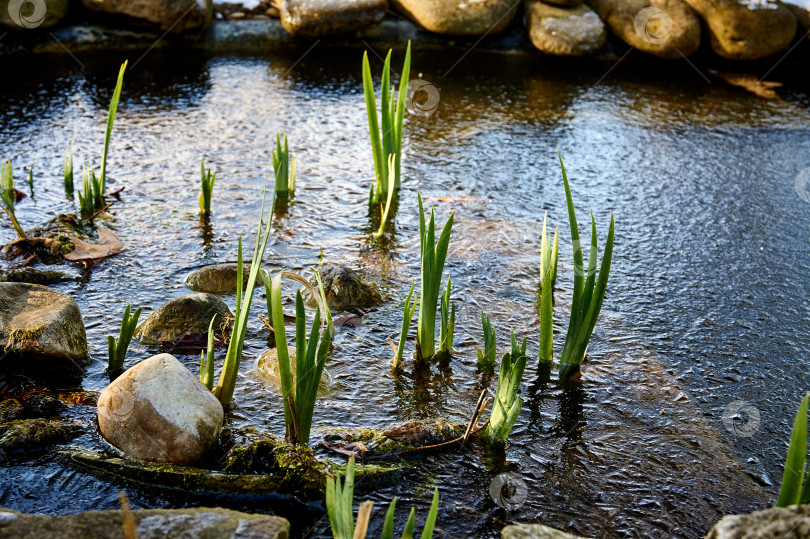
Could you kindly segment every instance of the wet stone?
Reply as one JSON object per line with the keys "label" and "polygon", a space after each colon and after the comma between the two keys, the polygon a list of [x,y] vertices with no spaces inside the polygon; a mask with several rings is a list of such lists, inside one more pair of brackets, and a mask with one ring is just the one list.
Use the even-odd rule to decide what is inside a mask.
{"label": "wet stone", "polygon": [[606,32],[605,25],[593,11],[584,4],[580,4],[575,7],[564,7],[552,6],[539,1],[527,2],[527,24],[532,42],[537,49],[548,54],[564,56],[581,56],[596,52],[606,42]]}
{"label": "wet stone", "polygon": [[11,398],[0,402],[0,424],[21,418],[25,410],[21,402],[16,399]]}
{"label": "wet stone", "polygon": [[[474,35],[495,34],[505,29],[513,19],[521,3],[510,0],[491,0],[484,2],[459,2],[459,0],[392,0],[392,7],[398,12],[404,15],[428,30],[435,33],[457,35]],[[462,3],[464,8],[459,8]]]}
{"label": "wet stone", "polygon": [[[281,392],[281,378],[278,361],[278,354],[276,348],[272,348],[263,352],[257,360],[256,371],[260,374],[262,378],[272,383]],[[330,373],[324,368],[319,384],[318,391],[318,395],[324,395],[334,388],[335,383]],[[291,373],[294,381],[296,376],[295,350],[289,347]]]}
{"label": "wet stone", "polygon": [[226,318],[233,318],[231,311],[225,303],[215,295],[204,293],[196,293],[170,300],[151,313],[137,328],[134,335],[142,344],[151,345],[157,344],[174,345],[182,342],[201,342],[205,340],[211,320],[215,316],[214,327],[217,333],[221,334],[220,327]]}
{"label": "wet stone", "polygon": [[318,37],[355,31],[380,23],[385,16],[388,5],[388,0],[343,0],[339,2],[332,0],[280,0],[280,17],[285,30],[294,35],[312,37]]}
{"label": "wet stone", "polygon": [[580,539],[580,536],[574,535],[546,526],[538,524],[518,524],[504,527],[501,533],[501,539]]}
{"label": "wet stone", "polygon": [[[280,517],[245,513],[219,508],[157,509],[135,510],[131,512],[136,528],[136,536],[140,539],[153,539],[171,537],[191,537],[203,539],[214,539],[229,537],[246,539],[256,537],[271,539],[285,539],[289,537],[290,526],[288,521]],[[88,539],[114,537],[112,530],[118,530],[118,534],[122,536],[123,515],[121,510],[95,511],[58,516],[27,514],[4,510],[0,514],[0,536],[26,539],[49,537],[81,537]]]}
{"label": "wet stone", "polygon": [[76,423],[62,421],[42,419],[24,419],[0,424],[0,463],[9,456],[21,452],[43,448],[52,445],[67,442],[81,427]]}
{"label": "wet stone", "polygon": [[213,0],[195,0],[191,2],[180,0],[82,0],[82,4],[89,9],[113,15],[124,16],[158,27],[163,30],[178,32],[205,28],[211,22],[213,15]]}
{"label": "wet stone", "polygon": [[[342,311],[371,307],[380,301],[382,297],[377,284],[369,278],[345,266],[327,265],[318,269],[322,280],[328,305],[331,310]],[[315,307],[316,302],[308,290],[303,290],[302,295],[307,304],[311,307]],[[314,276],[309,280],[317,290],[317,281]]]}
{"label": "wet stone", "polygon": [[26,364],[35,365],[38,360],[43,359],[71,362],[84,359],[87,355],[87,345],[84,325],[78,305],[71,297],[41,285],[18,283],[0,283],[0,345],[7,351],[26,360]]}
{"label": "wet stone", "polygon": [[810,537],[810,506],[802,505],[783,508],[776,507],[741,515],[726,515],[710,530],[705,539],[766,539],[782,537],[801,538]]}
{"label": "wet stone", "polygon": [[[206,266],[193,271],[188,276],[185,282],[188,287],[192,290],[211,294],[234,294],[236,290],[238,267],[238,263],[223,263]],[[243,289],[247,286],[249,279],[250,265],[246,264],[243,267]],[[260,279],[258,279],[256,284],[260,285]]]}

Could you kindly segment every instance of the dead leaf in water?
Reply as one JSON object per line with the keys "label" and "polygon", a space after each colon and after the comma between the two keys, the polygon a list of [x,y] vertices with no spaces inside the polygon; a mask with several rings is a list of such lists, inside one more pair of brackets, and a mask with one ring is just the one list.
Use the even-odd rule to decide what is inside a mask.
{"label": "dead leaf in water", "polygon": [[744,89],[757,96],[765,99],[780,100],[779,95],[772,89],[781,87],[783,83],[772,81],[763,81],[759,79],[754,75],[748,74],[738,74],[709,70],[709,73],[725,81],[730,84]]}
{"label": "dead leaf in water", "polygon": [[76,262],[82,262],[90,266],[99,260],[114,255],[123,251],[124,246],[114,233],[105,227],[99,226],[97,230],[98,232],[98,243],[89,243],[70,235],[67,236],[74,245],[74,250],[64,255],[63,258],[69,261]]}

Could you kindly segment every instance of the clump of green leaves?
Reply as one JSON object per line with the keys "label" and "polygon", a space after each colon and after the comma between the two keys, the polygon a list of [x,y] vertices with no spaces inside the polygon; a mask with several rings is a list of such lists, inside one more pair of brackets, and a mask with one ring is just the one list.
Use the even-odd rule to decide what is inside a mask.
{"label": "clump of green leaves", "polygon": [[425,217],[421,195],[419,195],[421,275],[418,324],[417,331],[417,357],[424,359],[432,359],[435,354],[435,334],[436,314],[442,277],[453,221],[453,214],[451,214],[444,226],[437,242],[435,240],[435,222],[433,209],[431,209],[430,218],[426,225]]}
{"label": "clump of green leaves", "polygon": [[450,303],[451,281],[449,276],[441,299],[440,316],[440,332],[438,353],[444,357],[448,357],[452,353],[455,318],[455,305]]}
{"label": "clump of green leaves", "polygon": [[483,434],[483,439],[489,443],[505,443],[522,408],[522,399],[517,393],[524,373],[526,362],[525,352],[526,348],[526,339],[520,347],[512,331],[512,353],[505,354],[501,361],[495,397],[492,406],[489,422]]}
{"label": "clump of green leaves", "polygon": [[100,209],[103,205],[102,187],[99,179],[97,178],[93,169],[83,163],[82,172],[82,190],[78,191],[78,195],[80,210],[82,217],[88,218],[94,214],[96,209]]}
{"label": "clump of green leaves", "polygon": [[26,236],[15,215],[16,192],[13,181],[13,173],[10,158],[0,164],[0,198],[4,204],[4,208],[11,222],[12,226],[20,238],[25,238]]}
{"label": "clump of green leaves", "polygon": [[807,444],[807,428],[808,400],[810,400],[810,394],[805,394],[795,418],[784,469],[781,487],[776,507],[787,507],[793,505],[804,505],[810,503],[810,477],[806,472]]}
{"label": "clump of green leaves", "polygon": [[414,296],[415,283],[412,281],[410,289],[405,301],[404,306],[403,318],[399,340],[395,358],[392,367],[394,371],[397,371],[403,358],[405,345],[414,313],[416,309],[418,298]]}
{"label": "clump of green leaves", "polygon": [[121,370],[123,367],[127,350],[137,325],[142,309],[140,308],[136,309],[134,313],[130,315],[131,306],[127,304],[122,318],[118,341],[112,336],[107,336],[108,346],[108,372],[115,372]]}
{"label": "clump of green leaves", "polygon": [[211,215],[211,203],[212,193],[216,175],[216,171],[212,173],[210,168],[205,169],[204,158],[201,158],[201,191],[198,197],[199,206],[201,215],[206,216]]}
{"label": "clump of green leaves", "polygon": [[200,381],[207,389],[212,390],[214,382],[214,368],[215,364],[214,349],[214,335],[213,326],[216,319],[217,315],[214,315],[209,324],[207,339],[207,347],[205,351],[201,351],[201,359],[199,379]]}
{"label": "clump of green leaves", "polygon": [[486,373],[490,373],[494,372],[494,368],[496,361],[497,348],[496,339],[496,333],[492,326],[489,318],[482,309],[481,315],[484,337],[484,350],[478,349],[477,352],[478,358],[477,362],[480,371]]}
{"label": "clump of green leaves", "polygon": [[65,194],[72,195],[74,191],[74,181],[73,158],[73,142],[71,142],[70,148],[65,151],[64,159],[63,172]]}
{"label": "clump of green leaves", "polygon": [[584,266],[578,226],[568,180],[561,156],[559,157],[566,196],[574,255],[574,284],[571,314],[567,334],[559,364],[559,379],[563,383],[579,372],[579,367],[584,360],[588,345],[605,296],[612,257],[614,238],[614,222],[612,214],[605,248],[598,276],[596,272],[597,256],[597,233],[594,218],[591,212],[591,243],[587,271]]}
{"label": "clump of green leaves", "polygon": [[411,47],[409,41],[403,66],[397,95],[394,99],[394,89],[391,85],[390,76],[391,51],[389,50],[384,63],[381,80],[381,120],[378,121],[377,109],[373,82],[367,52],[363,55],[363,81],[370,137],[375,169],[375,182],[371,188],[369,205],[378,205],[389,191],[389,183],[393,177],[394,189],[398,189],[401,183],[401,161],[402,131],[409,79],[411,58]]}
{"label": "clump of green leaves", "polygon": [[[326,483],[326,505],[332,532],[335,539],[365,539],[373,505],[372,501],[367,501],[360,504],[356,524],[354,519],[353,510],[354,478],[355,459],[353,455],[349,460],[346,468],[345,483],[342,488],[340,476],[328,476]],[[420,539],[432,539],[438,514],[439,496],[438,489],[434,487],[434,493],[430,509]],[[387,511],[380,539],[394,539],[394,516],[397,498],[394,496]],[[400,539],[413,539],[415,532],[415,509],[412,508]]]}
{"label": "clump of green leaves", "polygon": [[296,366],[295,381],[293,379],[282,308],[281,285],[282,274],[278,274],[272,281],[270,307],[272,314],[272,323],[275,334],[276,346],[283,395],[286,431],[286,438],[292,443],[308,446],[318,386],[324,369],[326,357],[329,351],[334,332],[332,322],[327,323],[323,335],[319,334],[321,321],[320,310],[316,310],[309,338],[307,338],[306,315],[300,290],[296,290],[296,349],[295,358]]}
{"label": "clump of green leaves", "polygon": [[296,169],[295,156],[290,154],[288,146],[288,140],[285,132],[282,146],[280,134],[277,131],[276,146],[272,153],[275,181],[275,189],[277,197],[290,197],[294,196],[296,177]]}
{"label": "clump of green leaves", "polygon": [[[262,225],[264,221],[264,212],[266,189],[265,185],[257,228],[255,245],[251,262],[248,284],[243,297],[242,293],[243,279],[237,277],[237,299],[234,326],[221,373],[214,394],[224,406],[232,400],[245,339],[251,304],[255,288],[255,284],[260,271],[260,267],[266,248],[273,219],[267,219],[267,224],[262,235]],[[240,237],[238,247],[237,270],[237,276],[243,276],[242,242]]]}

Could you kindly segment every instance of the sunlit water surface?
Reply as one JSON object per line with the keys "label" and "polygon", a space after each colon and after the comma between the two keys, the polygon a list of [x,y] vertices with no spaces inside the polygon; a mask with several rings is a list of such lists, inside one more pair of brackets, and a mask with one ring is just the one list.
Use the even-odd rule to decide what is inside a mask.
{"label": "sunlit water surface", "polygon": [[[93,360],[80,384],[91,391],[105,388],[106,336],[115,332],[126,303],[144,306],[146,314],[167,300],[190,292],[182,284],[187,271],[205,264],[235,260],[238,236],[252,243],[265,173],[271,172],[271,142],[277,130],[287,131],[298,160],[298,189],[287,215],[277,217],[265,261],[269,267],[303,270],[317,263],[321,248],[328,262],[348,264],[378,277],[386,300],[366,314],[362,327],[340,329],[327,367],[339,385],[317,403],[314,431],[334,426],[382,427],[404,419],[443,416],[464,423],[484,382],[476,369],[476,346],[481,344],[480,309],[490,314],[503,347],[510,327],[529,340],[530,362],[521,388],[524,407],[504,455],[491,455],[472,449],[411,460],[404,480],[372,487],[358,484],[358,497],[377,501],[373,534],[378,534],[386,501],[398,495],[401,526],[412,504],[423,522],[434,485],[441,489],[440,537],[496,537],[505,523],[539,522],[587,536],[702,536],[721,515],[766,507],[774,502],[793,414],[808,383],[810,267],[810,205],[795,195],[794,177],[810,164],[810,100],[801,83],[786,86],[781,102],[763,101],[715,81],[709,85],[684,63],[661,70],[619,68],[596,85],[610,65],[546,65],[531,57],[471,55],[443,79],[455,56],[416,56],[412,72],[441,88],[441,103],[433,116],[406,118],[402,198],[395,222],[381,244],[372,243],[366,202],[372,167],[357,51],[335,53],[321,46],[296,65],[297,55],[210,59],[200,55],[164,56],[153,51],[127,73],[109,158],[109,188],[127,187],[107,222],[128,249],[88,271],[83,281],[54,286],[79,301]],[[120,57],[82,56],[83,68],[68,58],[5,60],[0,115],[2,158],[11,157],[18,186],[26,191],[24,167],[35,164],[35,195],[18,203],[18,215],[26,228],[75,209],[61,191],[62,153],[75,140],[77,170],[83,156],[98,164],[108,103]],[[572,287],[570,239],[556,149],[565,157],[581,224],[592,207],[603,241],[611,210],[616,218],[616,243],[608,293],[592,344],[582,387],[564,391],[537,381],[539,231],[544,211],[562,236],[555,328],[560,352]],[[50,515],[117,507],[117,491],[125,489],[135,507],[173,507],[216,504],[254,512],[271,512],[291,518],[297,537],[329,534],[322,505],[281,497],[228,498],[177,493],[91,476],[49,452],[5,462],[0,469],[0,506]],[[404,295],[419,270],[417,190],[436,210],[439,222],[456,213],[446,275],[451,276],[458,313],[455,355],[449,365],[396,377],[390,373],[391,350],[385,338],[398,336]],[[253,315],[230,422],[284,433],[278,393],[255,373],[253,363],[266,345],[260,321]],[[492,479],[504,471],[520,475],[528,487],[526,502],[511,512],[499,508],[488,493]],[[760,411],[760,422],[750,437],[738,436],[723,427],[722,410],[734,400],[748,401]],[[200,156],[218,172],[210,227],[196,215]],[[93,410],[78,407],[66,413],[88,427],[73,444],[100,450]],[[159,351],[132,343],[128,365]],[[178,355],[194,371],[197,354]],[[253,312],[264,312],[264,299],[257,294]],[[0,241],[12,240],[10,229],[2,228]]]}

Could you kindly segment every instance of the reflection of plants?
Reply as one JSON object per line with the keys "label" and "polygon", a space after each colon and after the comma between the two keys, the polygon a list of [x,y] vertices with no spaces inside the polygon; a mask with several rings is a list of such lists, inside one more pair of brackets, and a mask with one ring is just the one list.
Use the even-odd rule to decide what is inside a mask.
{"label": "reflection of plants", "polygon": [[[371,188],[369,204],[374,205],[380,203],[389,191],[389,180],[393,175],[394,189],[398,189],[401,182],[401,159],[402,131],[410,70],[411,49],[409,41],[403,66],[397,98],[394,100],[394,90],[390,83],[390,65],[392,52],[389,50],[384,63],[381,80],[381,123],[378,123],[377,109],[374,89],[367,52],[363,55],[363,81],[371,144],[375,169],[376,182]],[[391,161],[388,156],[394,156]]]}
{"label": "reflection of plants", "polygon": [[217,315],[214,315],[209,324],[207,339],[207,348],[205,351],[201,351],[201,356],[200,373],[199,377],[200,381],[207,389],[212,390],[214,381],[214,367],[215,363],[214,352],[214,335],[213,326],[216,319]]}
{"label": "reflection of plants", "polygon": [[452,353],[455,318],[455,305],[450,303],[451,280],[449,276],[441,299],[440,316],[440,332],[438,353],[444,357],[448,357]]}
{"label": "reflection of plants", "polygon": [[[405,345],[414,313],[416,309],[418,298],[413,296],[414,290],[414,284],[413,280],[410,289],[405,301],[404,306],[403,318],[398,346],[396,351],[396,355],[393,364],[393,370],[396,371],[398,369],[403,357]],[[411,301],[412,296],[414,301]]]}
{"label": "reflection of plants", "polygon": [[277,198],[290,197],[294,196],[296,177],[296,164],[294,154],[291,158],[289,150],[287,135],[285,134],[282,147],[280,135],[277,131],[276,146],[272,153],[275,181],[275,190]]}
{"label": "reflection of plants", "polygon": [[108,370],[112,373],[123,368],[126,353],[137,325],[139,317],[141,313],[141,308],[136,309],[134,314],[130,315],[131,306],[127,305],[124,312],[121,323],[121,327],[118,341],[112,336],[107,336],[108,344]]}
{"label": "reflection of plants", "polygon": [[270,305],[283,395],[286,432],[286,437],[290,442],[306,446],[309,440],[315,401],[326,358],[330,348],[334,330],[332,323],[327,323],[323,336],[319,335],[321,318],[320,310],[316,310],[309,338],[307,338],[306,318],[303,301],[300,290],[296,290],[296,348],[295,361],[296,365],[295,380],[293,379],[282,308],[281,287],[282,274],[278,274],[272,281]]}
{"label": "reflection of plants", "polygon": [[596,272],[597,254],[597,233],[593,214],[591,214],[591,242],[587,273],[585,272],[577,222],[569,184],[561,156],[559,156],[563,180],[565,188],[572,240],[574,247],[574,284],[571,314],[567,333],[559,364],[559,380],[565,382],[579,372],[579,367],[584,359],[590,339],[604,299],[611,263],[614,238],[614,223],[612,214],[605,248],[598,276]]}
{"label": "reflection of plants", "polygon": [[257,236],[251,263],[247,287],[242,297],[243,277],[242,245],[241,238],[239,240],[237,270],[237,299],[234,326],[219,380],[214,393],[223,405],[228,404],[232,399],[244,344],[252,299],[258,274],[265,251],[273,219],[268,219],[263,235],[261,230],[264,219],[264,211],[266,190],[265,186],[257,229]]}
{"label": "reflection of plants", "polygon": [[776,507],[785,507],[793,505],[804,505],[810,503],[810,478],[806,473],[807,441],[807,419],[809,394],[805,394],[795,418],[784,469],[782,483]]}
{"label": "reflection of plants", "polygon": [[16,217],[15,211],[16,193],[13,182],[13,174],[10,159],[6,159],[8,161],[0,163],[0,198],[4,204],[4,208],[10,220],[13,227],[20,238],[25,238],[26,236]]}
{"label": "reflection of plants", "polygon": [[483,434],[484,440],[490,443],[505,443],[516,421],[522,407],[522,399],[517,394],[526,364],[525,349],[526,342],[524,338],[522,347],[519,347],[512,331],[512,351],[524,354],[516,357],[511,353],[504,354],[501,362],[495,398],[493,402],[489,422]]}
{"label": "reflection of plants", "polygon": [[[354,475],[355,459],[353,455],[349,460],[346,468],[345,483],[342,489],[340,476],[335,477],[329,476],[326,482],[326,505],[332,532],[335,539],[365,539],[374,502],[366,501],[360,504],[356,524],[353,515]],[[432,539],[438,513],[439,497],[438,489],[434,487],[434,494],[427,518],[420,539]],[[380,539],[394,539],[394,516],[397,498],[394,496],[387,511]],[[410,539],[414,538],[415,520],[415,509],[412,508],[401,537],[403,539]]]}
{"label": "reflection of plants", "polygon": [[204,158],[201,158],[201,191],[198,197],[199,206],[201,215],[206,216],[211,215],[211,204],[212,192],[215,181],[216,172],[211,172],[210,168],[205,169]]}
{"label": "reflection of plants", "polygon": [[448,219],[439,237],[438,242],[435,242],[435,225],[433,208],[426,227],[425,217],[421,195],[419,195],[420,234],[421,275],[418,324],[417,331],[417,354],[418,358],[431,359],[435,354],[435,333],[436,313],[440,287],[453,221],[453,213]]}
{"label": "reflection of plants", "polygon": [[71,142],[70,148],[65,151],[64,159],[63,172],[64,187],[66,194],[72,195],[74,191],[74,181],[73,158],[73,142]]}
{"label": "reflection of plants", "polygon": [[495,364],[497,351],[496,334],[492,326],[489,318],[482,309],[481,315],[484,337],[484,349],[482,353],[481,349],[477,349],[478,361],[478,366],[482,373],[493,373]]}

